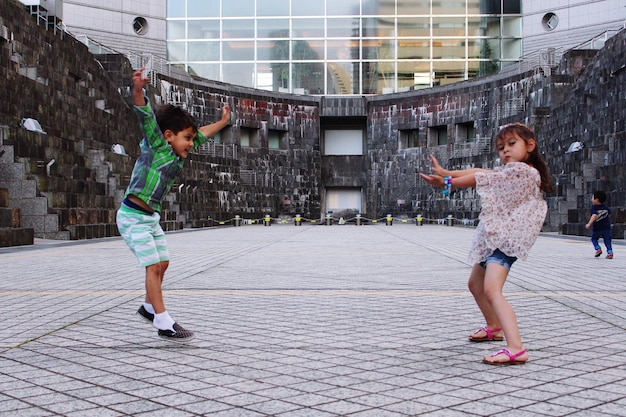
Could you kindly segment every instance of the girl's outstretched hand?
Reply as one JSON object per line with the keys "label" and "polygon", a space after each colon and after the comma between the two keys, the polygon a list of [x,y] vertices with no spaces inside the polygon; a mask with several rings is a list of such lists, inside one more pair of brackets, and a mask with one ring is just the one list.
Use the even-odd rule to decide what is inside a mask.
{"label": "girl's outstretched hand", "polygon": [[442,176],[434,174],[428,175],[427,174],[419,173],[420,177],[430,184],[436,186],[444,186],[444,179]]}
{"label": "girl's outstretched hand", "polygon": [[440,176],[441,177],[449,176],[449,172],[443,168],[441,166],[435,156],[431,154],[429,157],[431,161],[432,165],[432,172]]}

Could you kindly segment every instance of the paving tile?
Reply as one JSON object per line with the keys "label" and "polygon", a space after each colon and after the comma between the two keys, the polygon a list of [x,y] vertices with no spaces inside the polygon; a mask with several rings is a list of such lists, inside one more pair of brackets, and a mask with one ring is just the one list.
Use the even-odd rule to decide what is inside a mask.
{"label": "paving tile", "polygon": [[[143,273],[120,238],[0,249],[0,262],[5,270],[0,288],[4,302],[0,309],[4,325],[0,330],[0,416],[103,416],[320,416],[515,416],[618,416],[626,406],[626,280],[622,279],[626,258],[626,243],[616,240],[614,262],[600,262],[589,255],[588,239],[541,234],[527,261],[514,264],[504,290],[519,319],[520,330],[530,354],[529,364],[513,367],[487,367],[481,357],[504,346],[504,342],[467,343],[467,335],[484,324],[466,285],[470,267],[465,260],[474,229],[441,226],[335,227],[313,226],[275,228],[216,228],[167,233],[172,260],[164,282],[164,297],[172,316],[197,332],[196,340],[184,346],[157,339],[155,330],[134,315],[143,298]],[[111,328],[121,328],[113,338]]]}

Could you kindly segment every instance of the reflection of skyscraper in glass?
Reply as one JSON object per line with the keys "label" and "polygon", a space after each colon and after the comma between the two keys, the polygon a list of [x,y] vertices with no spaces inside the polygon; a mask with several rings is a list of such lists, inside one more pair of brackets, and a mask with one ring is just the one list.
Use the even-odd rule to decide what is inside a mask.
{"label": "reflection of skyscraper in glass", "polygon": [[[129,14],[137,0],[121,0],[122,10],[117,11],[108,6],[94,5],[92,0],[75,0],[64,5],[64,22],[73,34],[83,33],[117,50],[162,53],[176,66],[203,77],[266,90],[319,94],[372,94],[422,88],[450,83],[492,73],[519,61],[520,57],[550,47],[572,47],[591,39],[609,28],[621,28],[626,17],[623,0],[569,0],[565,6],[555,6],[548,3],[517,0],[211,0],[142,1],[150,4],[151,15],[144,18],[141,33],[132,30],[132,22],[141,17]],[[120,33],[109,33],[112,21],[129,21],[129,26]],[[103,27],[86,27],[85,22],[102,23]]]}
{"label": "reflection of skyscraper in glass", "polygon": [[[428,87],[459,81],[498,70],[502,65],[517,62],[521,53],[521,17],[519,0],[506,0],[508,16],[503,12],[502,1],[473,1],[469,0],[442,2],[413,0],[245,0],[230,2],[217,0],[201,3],[197,0],[168,3],[168,58],[198,75],[240,85],[284,92],[333,95],[382,93]],[[518,25],[517,35],[510,38],[518,45],[517,53],[502,54],[502,28],[505,17]],[[186,25],[184,34],[179,29]]]}

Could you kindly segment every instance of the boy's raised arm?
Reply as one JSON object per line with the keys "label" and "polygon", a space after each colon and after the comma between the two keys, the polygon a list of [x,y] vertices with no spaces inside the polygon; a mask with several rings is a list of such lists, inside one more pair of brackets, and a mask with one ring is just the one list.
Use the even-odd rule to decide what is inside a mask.
{"label": "boy's raised arm", "polygon": [[144,95],[143,90],[147,82],[147,78],[143,78],[142,73],[145,67],[141,67],[141,68],[135,71],[132,78],[133,84],[133,96],[134,104],[138,106],[145,106],[146,104]]}
{"label": "boy's raised arm", "polygon": [[222,108],[222,115],[220,120],[211,124],[199,127],[200,132],[206,137],[208,138],[213,136],[226,126],[229,123],[231,111],[230,106],[226,104]]}

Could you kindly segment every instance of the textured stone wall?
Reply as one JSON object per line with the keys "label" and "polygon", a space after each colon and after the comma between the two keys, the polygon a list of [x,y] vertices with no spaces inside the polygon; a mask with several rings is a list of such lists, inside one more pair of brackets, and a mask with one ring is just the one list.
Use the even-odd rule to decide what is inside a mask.
{"label": "textured stone wall", "polygon": [[[624,166],[626,155],[624,90],[626,53],[624,30],[598,51],[570,51],[557,67],[536,68],[520,74],[515,71],[437,88],[387,95],[360,97],[310,97],[267,92],[198,79],[172,72],[153,76],[146,93],[154,104],[171,103],[184,107],[203,124],[218,120],[224,103],[233,109],[230,125],[212,142],[191,155],[165,203],[161,219],[166,230],[214,225],[216,220],[227,221],[237,215],[253,218],[301,215],[314,220],[323,217],[326,187],[354,187],[363,189],[363,214],[372,219],[388,214],[440,218],[450,215],[473,224],[480,210],[480,201],[474,190],[455,190],[449,199],[418,179],[417,172],[430,170],[428,155],[434,153],[448,168],[494,167],[493,137],[500,125],[517,121],[526,122],[534,128],[558,189],[547,197],[550,209],[545,229],[583,235],[588,233],[583,227],[590,205],[590,192],[598,187],[609,193],[617,238],[623,229],[626,185]],[[4,193],[11,225],[34,230],[35,236],[62,239],[84,239],[118,234],[113,220],[137,156],[140,132],[129,101],[132,70],[127,58],[116,55],[91,55],[85,46],[68,35],[46,30],[15,0],[0,0],[0,87],[6,94],[0,105],[0,188]],[[365,155],[323,156],[324,129],[363,129]],[[20,118],[36,117],[47,134],[28,131],[19,127]],[[569,145],[577,140],[585,144],[580,152],[566,153]],[[121,144],[129,155],[110,152],[113,144]]]}

